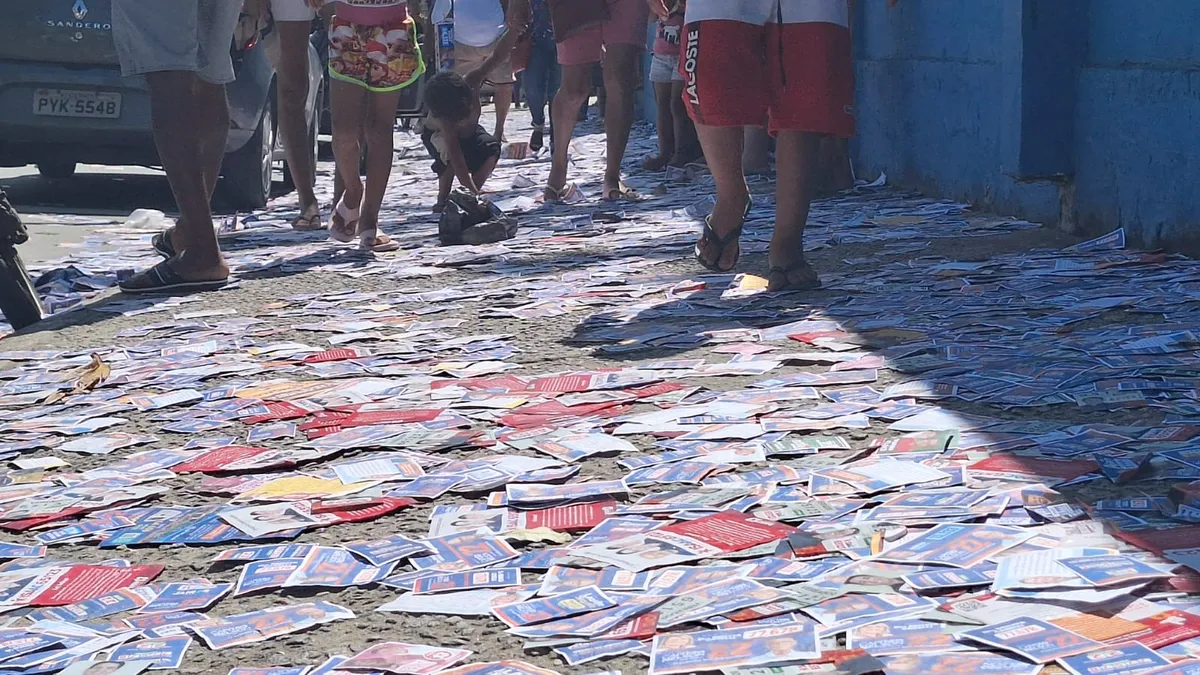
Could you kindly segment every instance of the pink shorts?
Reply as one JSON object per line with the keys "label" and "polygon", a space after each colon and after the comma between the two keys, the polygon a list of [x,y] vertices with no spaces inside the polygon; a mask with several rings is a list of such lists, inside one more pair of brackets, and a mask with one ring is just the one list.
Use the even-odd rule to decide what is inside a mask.
{"label": "pink shorts", "polygon": [[647,43],[648,35],[649,6],[645,0],[607,0],[610,16],[608,21],[588,28],[571,35],[557,45],[558,61],[563,66],[585,65],[602,61],[604,45],[617,44],[635,45],[644,49]]}

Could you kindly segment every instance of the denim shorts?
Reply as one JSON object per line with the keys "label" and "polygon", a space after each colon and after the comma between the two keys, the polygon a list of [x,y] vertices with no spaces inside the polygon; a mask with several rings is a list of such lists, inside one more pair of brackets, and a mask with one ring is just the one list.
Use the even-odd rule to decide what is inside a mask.
{"label": "denim shorts", "polygon": [[175,71],[195,72],[200,79],[213,84],[226,84],[236,79],[230,54],[234,32],[243,6],[242,0],[112,0],[112,21],[114,41],[123,74],[133,76],[154,72]]}
{"label": "denim shorts", "polygon": [[655,54],[652,58],[650,72],[650,81],[654,83],[683,82],[684,78],[679,71],[679,67],[680,55],[665,55]]}

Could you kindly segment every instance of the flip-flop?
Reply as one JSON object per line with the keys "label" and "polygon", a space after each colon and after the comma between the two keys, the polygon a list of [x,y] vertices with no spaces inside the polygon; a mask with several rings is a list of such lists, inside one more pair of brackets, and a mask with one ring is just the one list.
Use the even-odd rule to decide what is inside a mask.
{"label": "flip-flop", "polygon": [[[718,273],[728,273],[735,269],[740,259],[741,251],[740,246],[732,264],[726,268],[720,267],[720,261],[724,256],[726,248],[731,244],[739,240],[745,224],[745,220],[753,206],[753,199],[748,197],[744,208],[742,222],[738,224],[736,228],[722,237],[711,227],[711,214],[705,217],[701,238],[694,247],[694,257],[701,266],[710,271]],[[716,256],[711,263],[703,257],[700,246],[705,241],[718,250]]]}
{"label": "flip-flop", "polygon": [[354,241],[358,222],[360,218],[360,210],[357,208],[350,208],[343,201],[339,201],[334,210],[335,214],[341,218],[343,224],[341,228],[337,227],[332,221],[329,228],[329,238],[341,243],[350,243]]}
{"label": "flip-flop", "polygon": [[169,238],[169,230],[165,230],[155,234],[152,238],[152,246],[157,253],[167,259],[175,257],[176,253]]}
{"label": "flip-flop", "polygon": [[218,290],[228,285],[230,281],[228,277],[220,280],[188,281],[182,278],[170,265],[170,260],[163,260],[151,268],[132,277],[119,285],[121,291],[128,294],[158,294],[178,291],[183,292],[194,292]]}
{"label": "flip-flop", "polygon": [[[822,284],[816,272],[806,260],[802,259],[785,266],[771,266],[768,272],[768,282],[781,277],[784,283],[776,288],[771,292],[797,291],[816,290],[821,288]],[[799,281],[793,282],[793,275],[798,272],[801,276]]]}
{"label": "flip-flop", "polygon": [[563,187],[556,189],[549,186],[545,186],[543,199],[544,203],[567,203],[570,199],[578,194],[579,189],[575,183],[567,182]]}
{"label": "flip-flop", "polygon": [[311,215],[304,215],[303,213],[293,220],[291,224],[292,228],[298,231],[318,231],[326,228],[323,224],[319,211]]}
{"label": "flip-flop", "polygon": [[388,236],[373,229],[374,230],[368,230],[360,234],[359,249],[379,253],[398,251],[400,247],[399,243]]}
{"label": "flip-flop", "polygon": [[627,186],[623,183],[620,183],[617,188],[613,188],[606,191],[601,201],[615,202],[620,201],[630,201],[634,202],[641,201],[641,197],[638,193]]}

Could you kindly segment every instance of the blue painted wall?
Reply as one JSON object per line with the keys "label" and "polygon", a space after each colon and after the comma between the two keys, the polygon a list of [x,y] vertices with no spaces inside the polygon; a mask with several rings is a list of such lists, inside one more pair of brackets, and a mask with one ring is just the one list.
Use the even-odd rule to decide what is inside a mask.
{"label": "blue painted wall", "polygon": [[890,11],[883,0],[858,0],[855,15],[859,134],[854,146],[858,173],[870,179],[885,170],[894,183],[1085,233],[1101,233],[1123,225],[1136,244],[1200,251],[1200,3],[1195,0],[970,0],[904,0]]}

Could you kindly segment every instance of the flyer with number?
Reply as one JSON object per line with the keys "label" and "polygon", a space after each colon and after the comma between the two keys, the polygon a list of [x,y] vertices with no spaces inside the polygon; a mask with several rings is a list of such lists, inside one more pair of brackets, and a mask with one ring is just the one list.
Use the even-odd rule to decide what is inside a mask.
{"label": "flyer with number", "polygon": [[815,627],[809,623],[800,625],[763,628],[742,628],[656,635],[652,645],[650,675],[671,675],[731,668],[790,663],[820,657]]}
{"label": "flyer with number", "polygon": [[1006,651],[1013,652],[1033,662],[1043,664],[1067,657],[1101,648],[1101,644],[1055,625],[1030,617],[1019,617],[1001,623],[965,630],[959,634],[960,639],[968,639]]}

